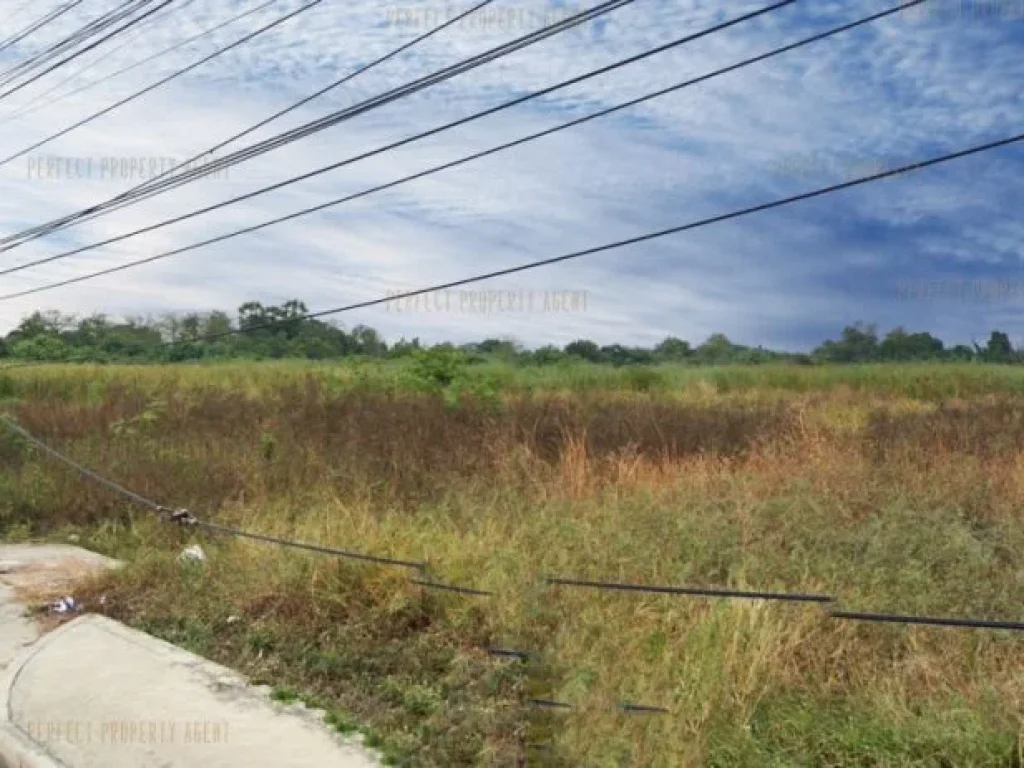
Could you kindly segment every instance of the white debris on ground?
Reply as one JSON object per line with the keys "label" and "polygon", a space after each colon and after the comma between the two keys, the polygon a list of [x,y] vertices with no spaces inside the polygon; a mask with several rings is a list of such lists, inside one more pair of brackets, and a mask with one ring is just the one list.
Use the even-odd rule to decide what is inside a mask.
{"label": "white debris on ground", "polygon": [[82,604],[71,596],[65,596],[56,600],[50,604],[49,608],[52,613],[63,614],[78,612],[82,609]]}
{"label": "white debris on ground", "polygon": [[198,545],[193,545],[184,549],[180,554],[178,558],[180,562],[205,562],[207,558],[202,548]]}

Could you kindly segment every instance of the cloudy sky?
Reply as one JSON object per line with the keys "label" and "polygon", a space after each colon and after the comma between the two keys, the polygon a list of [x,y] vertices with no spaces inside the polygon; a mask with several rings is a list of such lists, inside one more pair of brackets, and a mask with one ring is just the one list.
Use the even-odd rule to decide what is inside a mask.
{"label": "cloudy sky", "polygon": [[[305,217],[137,268],[0,303],[0,332],[36,309],[140,315],[300,299],[317,311],[620,240],[1013,135],[1024,130],[1024,0],[933,0],[916,9],[515,148]],[[1016,145],[822,198],[472,286],[415,307],[388,305],[345,314],[342,322],[375,326],[389,339],[417,336],[429,341],[511,336],[530,346],[587,337],[602,343],[651,344],[670,334],[698,342],[717,331],[745,344],[807,350],[856,320],[934,332],[949,343],[984,339],[993,328],[1023,339],[1024,147]],[[89,124],[0,166],[0,234],[6,235],[106,199],[148,178],[127,164],[145,158],[145,175],[165,158],[182,162],[324,86],[475,3],[322,0],[316,7]],[[771,4],[772,0],[636,0],[607,16],[211,177],[0,254],[0,268],[67,251],[233,197],[460,118]],[[387,182],[654,91],[898,4],[899,0],[800,0],[788,7],[635,64],[409,145],[200,217],[56,262],[0,277],[1,294],[33,288],[176,248]],[[300,7],[300,0],[279,0],[233,24],[78,94],[62,96],[267,1],[176,0],[148,22],[0,101],[0,157],[8,157]],[[489,8],[226,148],[236,150],[472,56],[596,3],[496,0]],[[58,21],[0,53],[2,72],[118,4],[86,0]],[[0,40],[65,2],[0,0]],[[480,294],[513,290],[533,302],[532,310],[508,302],[480,312]]]}

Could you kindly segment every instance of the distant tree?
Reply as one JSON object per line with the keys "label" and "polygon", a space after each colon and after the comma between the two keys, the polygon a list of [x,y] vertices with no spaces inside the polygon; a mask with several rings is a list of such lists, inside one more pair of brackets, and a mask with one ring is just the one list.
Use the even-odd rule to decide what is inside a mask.
{"label": "distant tree", "polygon": [[72,316],[53,311],[41,312],[37,311],[25,318],[7,337],[8,342],[15,342],[43,336],[57,337],[62,333],[74,328],[77,320]]}
{"label": "distant tree", "polygon": [[391,357],[397,358],[410,356],[422,348],[419,338],[415,338],[411,341],[408,341],[403,337],[390,348],[388,355]]}
{"label": "distant tree", "polygon": [[653,352],[655,357],[660,361],[667,362],[679,362],[685,360],[693,354],[690,343],[672,336],[668,336],[654,348]]}
{"label": "distant tree", "polygon": [[878,338],[875,324],[867,325],[858,322],[853,325],[844,328],[839,341],[828,340],[815,350],[814,356],[826,362],[845,363],[866,362],[877,359]]}
{"label": "distant tree", "polygon": [[939,359],[943,353],[943,342],[928,333],[908,333],[901,326],[889,332],[878,347],[878,357],[883,360],[894,361],[913,361],[933,359]]}
{"label": "distant tree", "polygon": [[731,362],[735,351],[734,345],[724,333],[712,333],[695,351],[695,357],[699,362],[713,364],[721,364]]}
{"label": "distant tree", "polygon": [[985,348],[985,359],[990,362],[1007,363],[1012,361],[1014,351],[1007,334],[999,331],[993,331]]}
{"label": "distant tree", "polygon": [[387,345],[380,337],[376,330],[364,325],[357,325],[352,331],[350,335],[354,345],[356,353],[375,357],[384,355],[387,351]]}
{"label": "distant tree", "polygon": [[960,344],[962,345],[956,345],[948,350],[947,356],[950,360],[959,361],[969,361],[974,360],[976,355],[975,350],[968,346]]}
{"label": "distant tree", "polygon": [[14,342],[11,346],[11,356],[18,358],[36,361],[60,361],[68,359],[71,350],[60,337],[52,335],[39,335],[31,338],[27,338]]}
{"label": "distant tree", "polygon": [[592,362],[601,362],[602,357],[600,349],[596,343],[588,340],[577,340],[566,345],[564,352],[568,355],[574,356]]}
{"label": "distant tree", "polygon": [[617,366],[630,365],[644,365],[654,362],[654,357],[652,352],[648,350],[615,344],[606,346],[600,348],[600,360]]}
{"label": "distant tree", "polygon": [[[1014,346],[1005,332],[993,331],[984,347],[972,341],[973,348],[962,344],[946,349],[942,341],[930,333],[894,328],[880,341],[875,326],[858,322],[845,327],[837,340],[827,340],[809,355],[734,344],[724,333],[714,333],[696,348],[678,337],[668,336],[651,348],[611,344],[601,347],[591,340],[577,339],[561,349],[550,345],[531,351],[512,338],[489,338],[477,343],[435,345],[426,359],[420,339],[401,339],[390,347],[377,330],[362,324],[347,332],[336,322],[309,318],[306,305],[295,298],[277,306],[251,301],[238,306],[237,321],[223,311],[168,314],[161,317],[114,319],[100,313],[81,318],[54,311],[37,311],[26,317],[0,341],[0,357],[63,361],[178,360],[229,358],[268,359],[285,358],[338,359],[353,355],[398,358],[414,356],[422,379],[444,387],[451,374],[467,364],[496,358],[513,365],[548,365],[576,359],[625,367],[684,361],[693,364],[757,364],[775,361],[797,364],[935,360],[1024,363],[1024,341]],[[655,380],[656,371],[637,371],[636,384]]]}
{"label": "distant tree", "polygon": [[523,353],[523,347],[516,340],[509,338],[501,339],[489,338],[479,343],[471,345],[474,352],[492,356],[506,362],[515,362]]}
{"label": "distant tree", "polygon": [[222,311],[214,311],[209,313],[203,318],[201,335],[206,336],[217,336],[229,333],[233,328],[231,319],[227,313]]}
{"label": "distant tree", "polygon": [[532,362],[539,365],[549,365],[556,364],[565,360],[567,356],[565,352],[552,345],[548,345],[535,350],[529,357]]}
{"label": "distant tree", "polygon": [[202,324],[202,319],[198,313],[191,312],[182,316],[180,324],[180,338],[185,341],[196,341],[200,335]]}

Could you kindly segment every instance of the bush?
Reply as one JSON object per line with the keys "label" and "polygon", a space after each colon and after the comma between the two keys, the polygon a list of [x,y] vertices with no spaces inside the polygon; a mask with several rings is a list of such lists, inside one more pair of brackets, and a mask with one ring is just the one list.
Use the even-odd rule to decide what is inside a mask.
{"label": "bush", "polygon": [[411,373],[415,380],[429,389],[443,389],[449,387],[464,371],[468,364],[464,353],[456,348],[436,347],[429,350],[416,351],[413,356],[413,363],[411,369]]}

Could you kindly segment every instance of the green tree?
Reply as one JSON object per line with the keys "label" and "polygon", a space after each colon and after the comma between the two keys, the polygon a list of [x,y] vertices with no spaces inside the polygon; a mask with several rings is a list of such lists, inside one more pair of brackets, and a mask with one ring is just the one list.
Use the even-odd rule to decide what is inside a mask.
{"label": "green tree", "polygon": [[732,362],[735,347],[725,334],[719,333],[712,333],[707,340],[696,349],[695,356],[701,363],[719,364]]}
{"label": "green tree", "polygon": [[878,357],[883,360],[894,361],[916,361],[942,358],[944,348],[942,341],[928,333],[908,333],[903,327],[898,327],[889,332],[878,346]]}
{"label": "green tree", "polygon": [[692,356],[693,352],[689,342],[679,339],[673,336],[668,336],[654,348],[653,352],[655,357],[660,361],[667,362],[680,362],[685,360]]}
{"label": "green tree", "polygon": [[564,348],[564,352],[568,355],[574,356],[594,363],[601,362],[602,356],[599,346],[595,342],[587,340],[577,340],[570,343]]}
{"label": "green tree", "polygon": [[999,331],[993,331],[991,334],[985,349],[985,359],[990,362],[1005,363],[1011,362],[1013,358],[1014,352],[1012,345],[1007,334]]}
{"label": "green tree", "polygon": [[878,345],[877,331],[875,324],[867,325],[858,322],[853,325],[844,328],[839,341],[828,340],[815,350],[814,355],[826,362],[845,363],[865,362],[877,359]]}

